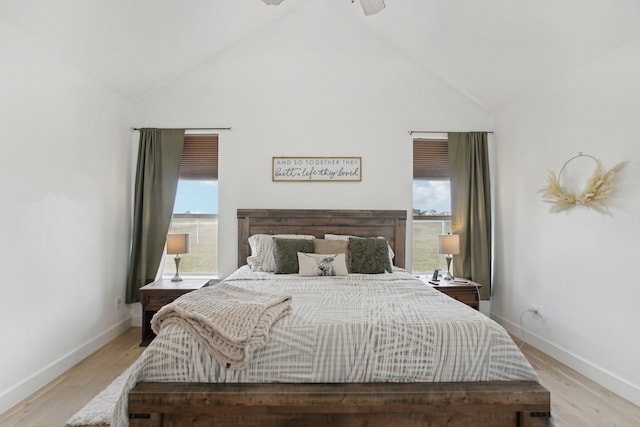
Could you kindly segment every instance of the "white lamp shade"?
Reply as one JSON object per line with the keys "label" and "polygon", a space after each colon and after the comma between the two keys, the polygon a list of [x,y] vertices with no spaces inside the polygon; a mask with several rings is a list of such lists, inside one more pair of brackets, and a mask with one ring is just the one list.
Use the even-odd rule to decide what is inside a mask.
{"label": "white lamp shade", "polygon": [[167,254],[185,254],[189,252],[189,234],[168,234],[166,242],[167,246]]}
{"label": "white lamp shade", "polygon": [[439,251],[440,254],[460,254],[460,244],[459,235],[455,234],[449,234],[445,235],[438,235]]}

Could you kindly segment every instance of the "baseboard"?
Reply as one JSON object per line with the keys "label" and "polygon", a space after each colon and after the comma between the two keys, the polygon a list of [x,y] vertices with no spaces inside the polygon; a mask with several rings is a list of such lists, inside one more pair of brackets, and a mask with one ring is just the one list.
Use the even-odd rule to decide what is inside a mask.
{"label": "baseboard", "polygon": [[517,337],[595,382],[640,407],[640,387],[637,386],[624,379],[555,343],[551,342],[544,338],[524,328],[524,338],[519,325],[493,313],[490,317],[500,324],[511,334]]}
{"label": "baseboard", "polygon": [[131,326],[136,327],[141,327],[142,323],[142,308],[140,303],[132,303],[127,306],[129,310],[129,315],[131,319]]}
{"label": "baseboard", "polygon": [[75,365],[127,330],[131,327],[131,319],[128,317],[98,336],[90,340],[54,361],[49,365],[17,385],[8,390],[0,396],[0,414],[4,413],[49,383]]}

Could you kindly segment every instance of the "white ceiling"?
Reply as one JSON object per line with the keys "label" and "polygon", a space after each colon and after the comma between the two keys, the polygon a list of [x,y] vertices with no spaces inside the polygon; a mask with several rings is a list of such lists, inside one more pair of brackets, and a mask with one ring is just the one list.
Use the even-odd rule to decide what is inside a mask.
{"label": "white ceiling", "polygon": [[0,16],[39,40],[61,57],[125,98],[135,103],[159,87],[189,71],[242,40],[251,37],[296,9],[320,2],[328,2],[336,14],[346,14],[370,30],[373,35],[386,41],[490,111],[498,109],[518,96],[555,81],[566,79],[585,65],[640,38],[640,0],[397,0],[386,0],[386,8],[374,16],[365,16],[359,5],[348,0],[285,0],[278,6],[267,6],[260,0],[0,0]]}

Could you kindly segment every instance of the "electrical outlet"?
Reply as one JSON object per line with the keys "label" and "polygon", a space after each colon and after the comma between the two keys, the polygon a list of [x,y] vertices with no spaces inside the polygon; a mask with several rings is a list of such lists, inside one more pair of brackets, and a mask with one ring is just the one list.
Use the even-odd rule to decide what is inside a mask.
{"label": "electrical outlet", "polygon": [[121,296],[117,296],[115,302],[115,308],[116,310],[120,310],[122,307],[122,298]]}
{"label": "electrical outlet", "polygon": [[533,306],[529,308],[525,311],[532,313],[533,317],[536,318],[540,318],[542,317],[540,313],[539,307],[535,306]]}

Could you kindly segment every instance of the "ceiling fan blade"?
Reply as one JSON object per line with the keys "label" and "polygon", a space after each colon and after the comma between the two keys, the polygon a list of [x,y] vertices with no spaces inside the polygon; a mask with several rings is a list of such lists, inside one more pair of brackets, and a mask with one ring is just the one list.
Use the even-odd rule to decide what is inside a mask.
{"label": "ceiling fan blade", "polygon": [[[360,0],[360,4],[366,16],[371,15],[377,13],[381,10],[385,8],[384,0]],[[279,5],[284,0],[262,0],[265,4],[270,5]]]}
{"label": "ceiling fan blade", "polygon": [[364,12],[366,16],[378,13],[380,11],[385,8],[384,0],[360,0],[360,3]]}

